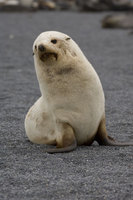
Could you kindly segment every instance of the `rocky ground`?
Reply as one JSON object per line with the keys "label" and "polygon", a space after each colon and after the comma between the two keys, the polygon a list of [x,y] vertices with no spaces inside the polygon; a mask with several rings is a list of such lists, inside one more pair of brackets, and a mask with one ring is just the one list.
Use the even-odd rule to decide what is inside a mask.
{"label": "rocky ground", "polygon": [[106,101],[106,106],[107,128],[110,135],[121,141],[133,141],[133,61],[132,57],[133,53],[133,36],[129,34],[129,31],[121,30],[108,30],[101,28],[100,21],[108,13],[98,14],[63,12],[38,12],[36,13],[0,13],[0,105],[1,109],[0,116],[0,144],[0,153],[1,157],[0,164],[0,199],[5,200],[31,200],[71,200],[101,200],[105,199],[110,200],[131,200],[133,196],[133,147],[101,147],[95,144],[90,147],[83,146],[72,152],[56,154],[51,155],[43,152],[46,147],[29,143],[25,134],[24,125],[25,114],[30,107],[40,95],[38,84],[34,68],[32,54],[32,45],[34,40],[40,32],[48,30],[57,30],[69,34],[79,45],[98,73],[102,82],[105,93]]}
{"label": "rocky ground", "polygon": [[132,11],[133,9],[133,4],[132,0],[0,0],[0,10],[4,11],[6,10],[10,11],[17,10],[21,11],[28,10],[49,9],[47,10],[73,10],[92,11],[106,11],[110,10],[119,11]]}

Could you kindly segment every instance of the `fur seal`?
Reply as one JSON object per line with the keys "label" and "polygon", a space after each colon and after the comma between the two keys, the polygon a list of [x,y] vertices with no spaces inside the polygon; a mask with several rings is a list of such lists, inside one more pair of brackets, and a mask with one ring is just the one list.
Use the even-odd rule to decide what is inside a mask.
{"label": "fur seal", "polygon": [[127,14],[123,14],[107,15],[102,21],[102,27],[105,28],[117,28],[128,29],[133,28],[133,14],[129,13]]}
{"label": "fur seal", "polygon": [[84,145],[82,144],[91,145],[95,139],[100,145],[117,145],[122,146],[129,145],[133,145],[128,143],[119,143],[117,142],[107,134],[105,122],[105,101],[103,89],[99,78],[94,69],[75,42],[67,35],[56,31],[48,31],[40,34],[35,41],[33,45],[33,51],[35,67],[40,89],[42,95],[29,110],[25,119],[25,129],[28,137],[31,142],[39,144],[49,144],[56,145],[56,148],[52,149],[47,149],[46,152],[53,153],[73,151],[78,145]]}

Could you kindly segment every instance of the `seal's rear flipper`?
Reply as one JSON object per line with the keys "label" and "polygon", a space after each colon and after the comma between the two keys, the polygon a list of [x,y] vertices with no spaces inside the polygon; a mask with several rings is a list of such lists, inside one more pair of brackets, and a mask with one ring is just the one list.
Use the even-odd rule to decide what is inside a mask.
{"label": "seal's rear flipper", "polygon": [[133,143],[123,143],[115,141],[112,137],[108,136],[106,128],[105,119],[106,118],[103,118],[100,123],[99,128],[98,126],[98,130],[97,132],[94,140],[95,140],[97,141],[99,145],[114,146],[133,146]]}
{"label": "seal's rear flipper", "polygon": [[132,143],[128,142],[130,143],[126,142],[122,142],[124,143],[116,141],[112,138],[109,136],[106,137],[108,138],[104,138],[104,143],[102,144],[98,144],[100,145],[113,146],[133,146],[133,143]]}

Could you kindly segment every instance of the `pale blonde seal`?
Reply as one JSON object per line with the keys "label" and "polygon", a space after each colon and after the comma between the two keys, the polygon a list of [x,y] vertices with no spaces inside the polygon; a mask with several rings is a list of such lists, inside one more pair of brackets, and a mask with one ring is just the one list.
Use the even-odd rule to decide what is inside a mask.
{"label": "pale blonde seal", "polygon": [[88,61],[76,43],[67,35],[59,32],[51,31],[42,33],[38,36],[33,45],[33,49],[35,68],[41,92],[42,95],[30,109],[25,120],[25,127],[26,133],[30,141],[39,144],[52,144],[58,147],[46,151],[52,153],[70,151],[76,148],[77,145],[90,144],[95,140],[101,145],[130,145],[128,144],[123,144],[115,142],[112,138],[107,135],[105,123],[105,101],[103,89],[101,83],[97,74],[92,66]]}

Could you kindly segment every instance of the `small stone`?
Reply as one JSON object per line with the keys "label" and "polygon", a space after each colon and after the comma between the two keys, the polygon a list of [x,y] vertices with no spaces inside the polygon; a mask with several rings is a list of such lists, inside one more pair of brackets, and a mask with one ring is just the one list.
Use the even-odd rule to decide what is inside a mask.
{"label": "small stone", "polygon": [[12,34],[10,34],[9,37],[9,39],[14,39],[14,35]]}

